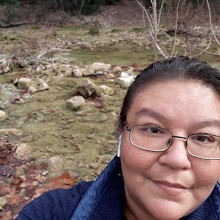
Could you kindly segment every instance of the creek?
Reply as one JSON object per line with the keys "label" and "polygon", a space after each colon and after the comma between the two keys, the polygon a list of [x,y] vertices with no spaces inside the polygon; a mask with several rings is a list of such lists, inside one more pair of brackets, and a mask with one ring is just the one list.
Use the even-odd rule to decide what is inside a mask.
{"label": "creek", "polygon": [[[76,85],[80,78],[66,77],[60,75],[46,76],[38,74],[34,77],[44,78],[50,89],[32,94],[28,93],[18,93],[17,96],[24,99],[23,103],[16,102],[16,97],[11,94],[15,94],[8,88],[7,93],[1,93],[0,102],[0,108],[8,114],[8,118],[0,122],[0,135],[14,143],[26,143],[31,146],[31,151],[30,156],[36,158],[36,163],[47,162],[50,157],[54,156],[58,156],[62,158],[64,162],[63,172],[68,172],[71,176],[76,177],[78,181],[83,180],[90,180],[96,177],[117,152],[117,139],[115,135],[116,124],[122,101],[127,89],[122,89],[114,79],[98,77],[90,79],[97,85],[106,85],[115,90],[115,94],[111,97],[103,104],[104,108],[98,108],[94,106],[77,111],[72,111],[66,108],[66,101],[71,98],[76,91]],[[145,66],[153,61],[152,48],[138,47],[134,44],[128,43],[116,48],[109,46],[101,48],[98,50],[78,49],[68,52],[51,52],[46,54],[45,59],[61,60],[72,65],[84,66],[96,62],[102,62],[120,66],[126,68],[130,66],[134,66],[137,72]],[[27,75],[27,72],[15,70],[0,76],[0,84],[4,85],[8,83],[9,87],[11,82],[22,77]],[[218,58],[213,56],[213,59],[209,58],[212,64],[218,63]]]}

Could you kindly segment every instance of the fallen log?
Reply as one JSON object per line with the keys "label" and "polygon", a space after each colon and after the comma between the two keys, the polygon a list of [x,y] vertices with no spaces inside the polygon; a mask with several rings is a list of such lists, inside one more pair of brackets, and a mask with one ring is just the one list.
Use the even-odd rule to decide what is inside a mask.
{"label": "fallen log", "polygon": [[0,28],[11,28],[17,26],[26,25],[31,23],[29,22],[23,21],[21,22],[12,22],[8,24],[1,22],[0,23]]}

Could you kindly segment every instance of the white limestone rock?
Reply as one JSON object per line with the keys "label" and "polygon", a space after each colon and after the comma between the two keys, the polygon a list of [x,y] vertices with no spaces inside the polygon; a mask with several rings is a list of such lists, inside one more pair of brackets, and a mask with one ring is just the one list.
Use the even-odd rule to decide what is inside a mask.
{"label": "white limestone rock", "polygon": [[84,105],[85,107],[86,102],[84,98],[81,96],[77,96],[73,97],[71,99],[67,100],[66,105],[68,109],[73,110],[78,110],[82,108]]}

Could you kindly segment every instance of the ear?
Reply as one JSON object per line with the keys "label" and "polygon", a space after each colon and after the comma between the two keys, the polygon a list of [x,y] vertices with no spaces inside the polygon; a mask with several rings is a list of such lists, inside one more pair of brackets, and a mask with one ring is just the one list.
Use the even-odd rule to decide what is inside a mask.
{"label": "ear", "polygon": [[119,137],[118,148],[117,156],[120,157],[121,148],[121,144],[123,136],[123,132],[122,131]]}

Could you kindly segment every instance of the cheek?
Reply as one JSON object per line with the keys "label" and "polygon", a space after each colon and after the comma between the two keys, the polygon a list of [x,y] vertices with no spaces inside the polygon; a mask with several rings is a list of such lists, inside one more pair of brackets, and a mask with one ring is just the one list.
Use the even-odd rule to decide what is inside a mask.
{"label": "cheek", "polygon": [[217,181],[219,180],[220,176],[220,161],[216,160],[217,161],[199,160],[199,161],[196,159],[192,161],[192,168],[196,181],[197,185],[206,186],[214,186]]}
{"label": "cheek", "polygon": [[121,161],[123,173],[124,175],[128,174],[129,175],[136,175],[136,176],[140,175],[144,175],[156,161],[158,158],[158,156],[153,152],[151,152],[145,151],[136,147],[131,144],[128,137],[124,136],[123,141],[122,139],[121,156]]}

